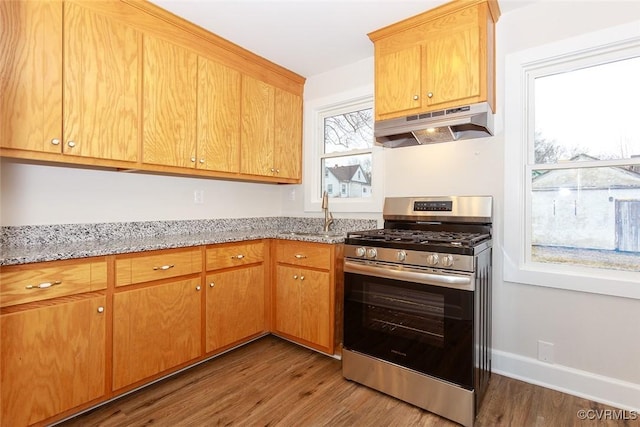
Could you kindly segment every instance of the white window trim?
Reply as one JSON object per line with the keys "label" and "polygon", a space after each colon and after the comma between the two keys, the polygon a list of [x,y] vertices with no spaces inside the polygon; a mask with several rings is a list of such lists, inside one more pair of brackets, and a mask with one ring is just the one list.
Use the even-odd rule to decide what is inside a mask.
{"label": "white window trim", "polygon": [[[373,106],[373,87],[367,87],[365,91],[356,91],[360,93],[347,93],[334,96],[305,102],[305,156],[303,180],[305,192],[305,212],[321,212],[321,176],[320,155],[323,149],[323,142],[322,138],[324,122],[320,119],[326,111],[337,110],[353,111]],[[361,213],[381,213],[383,202],[383,182],[384,160],[382,147],[375,145],[371,150],[372,156],[372,168],[371,197],[350,199],[344,198],[331,198],[330,203],[330,212]]]}
{"label": "white window trim", "polygon": [[531,168],[527,166],[528,139],[533,133],[532,115],[528,115],[527,103],[532,89],[531,79],[538,68],[556,64],[560,66],[568,61],[577,65],[576,58],[591,64],[595,55],[602,59],[621,58],[640,55],[640,21],[627,24],[518,52],[506,57],[505,88],[505,161],[504,280],[508,282],[521,283],[577,291],[640,299],[640,273],[531,262],[527,258],[530,235],[529,223],[530,181]]}

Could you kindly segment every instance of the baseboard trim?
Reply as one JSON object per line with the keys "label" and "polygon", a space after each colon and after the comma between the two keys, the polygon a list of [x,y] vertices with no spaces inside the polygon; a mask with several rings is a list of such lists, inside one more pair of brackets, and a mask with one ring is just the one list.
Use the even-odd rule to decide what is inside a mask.
{"label": "baseboard trim", "polygon": [[516,379],[611,406],[630,411],[640,412],[640,384],[633,383],[565,366],[547,363],[523,356],[494,349],[492,353],[492,372]]}

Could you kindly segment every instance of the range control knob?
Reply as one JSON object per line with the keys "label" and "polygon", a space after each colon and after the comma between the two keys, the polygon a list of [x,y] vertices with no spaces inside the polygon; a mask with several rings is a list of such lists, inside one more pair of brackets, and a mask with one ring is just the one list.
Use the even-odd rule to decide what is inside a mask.
{"label": "range control knob", "polygon": [[396,253],[396,259],[401,262],[406,260],[406,252],[403,250],[401,250]]}
{"label": "range control knob", "polygon": [[427,257],[427,263],[430,265],[434,266],[438,264],[439,260],[439,258],[437,254],[429,254]]}
{"label": "range control knob", "polygon": [[355,252],[356,256],[360,257],[364,257],[366,253],[366,251],[364,247],[357,247],[355,250]]}
{"label": "range control knob", "polygon": [[445,267],[449,267],[453,266],[454,262],[454,259],[452,255],[446,255],[442,258],[441,263],[441,265]]}
{"label": "range control knob", "polygon": [[372,258],[376,258],[377,254],[377,250],[374,248],[368,248],[366,254],[367,258],[374,259]]}

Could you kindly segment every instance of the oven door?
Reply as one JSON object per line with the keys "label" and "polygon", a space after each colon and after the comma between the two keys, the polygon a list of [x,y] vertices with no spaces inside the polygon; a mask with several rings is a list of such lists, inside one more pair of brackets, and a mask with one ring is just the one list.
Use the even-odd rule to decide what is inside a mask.
{"label": "oven door", "polygon": [[384,265],[345,260],[344,348],[367,355],[447,381],[468,389],[473,390],[473,330],[474,274],[454,274],[437,272],[433,270],[390,265]]}

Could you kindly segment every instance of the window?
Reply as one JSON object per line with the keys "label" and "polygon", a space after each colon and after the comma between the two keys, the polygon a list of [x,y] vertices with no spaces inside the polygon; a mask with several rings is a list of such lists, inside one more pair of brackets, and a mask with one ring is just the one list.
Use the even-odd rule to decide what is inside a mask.
{"label": "window", "polygon": [[[520,100],[512,96],[506,107],[514,114],[505,116],[507,149],[506,176],[519,178],[505,180],[505,280],[577,290],[640,298],[640,168],[640,137],[636,124],[640,115],[640,79],[640,37],[636,34],[635,40],[602,44],[606,38],[587,36],[550,47],[531,50],[508,58],[507,91],[514,90],[513,84],[520,86]],[[561,47],[566,48],[562,54],[548,55]]]}
{"label": "window", "polygon": [[[319,211],[323,191],[327,191],[330,198],[330,210],[334,212],[381,212],[383,202],[382,175],[383,166],[382,147],[375,144],[373,132],[374,118],[372,97],[370,93],[359,97],[354,97],[347,100],[340,94],[325,99],[311,100],[305,103],[305,141],[308,141],[305,151],[304,183],[305,187],[305,211]],[[372,91],[372,87],[361,90]]]}
{"label": "window", "polygon": [[372,150],[374,145],[373,126],[373,107],[369,106],[365,108],[352,109],[336,114],[332,111],[323,116],[323,151],[320,156],[321,168],[325,171],[323,175],[325,178],[321,184],[323,191],[327,189],[328,185],[334,180],[342,183],[340,194],[330,195],[332,197],[363,197],[361,191],[347,192],[347,183],[355,188],[370,185],[372,172]]}

